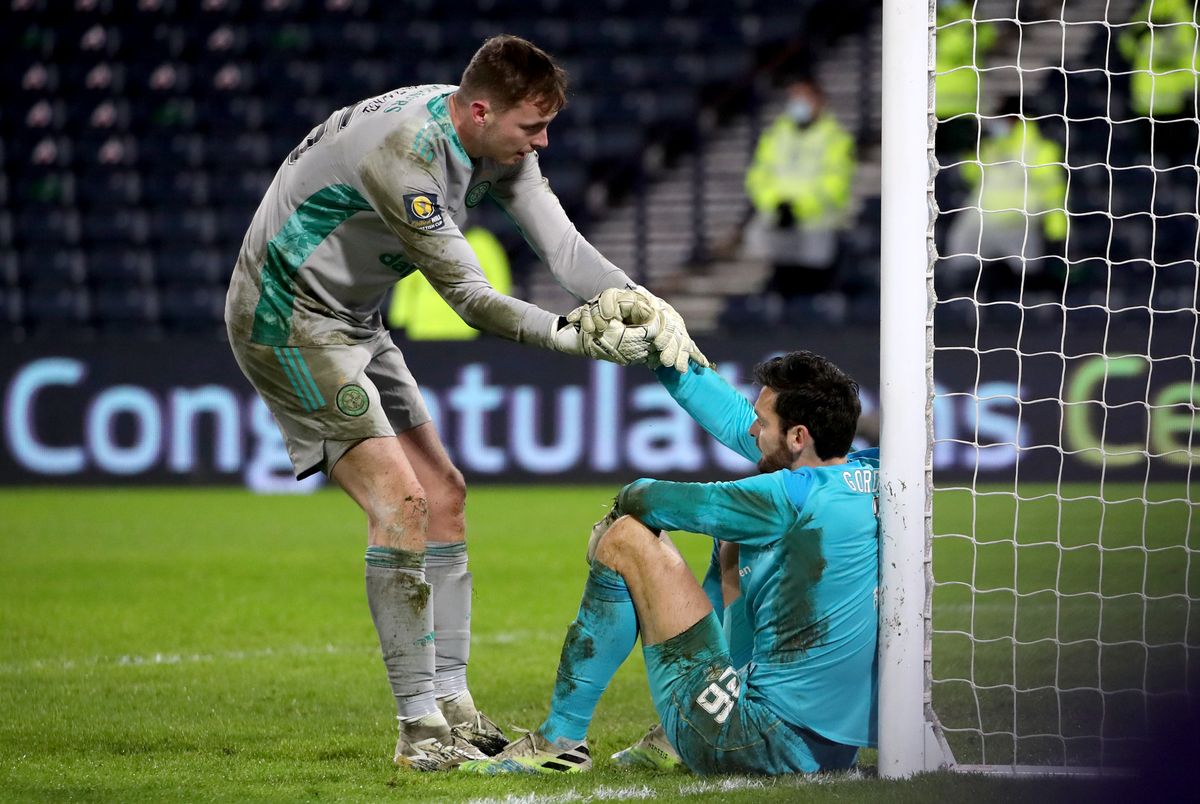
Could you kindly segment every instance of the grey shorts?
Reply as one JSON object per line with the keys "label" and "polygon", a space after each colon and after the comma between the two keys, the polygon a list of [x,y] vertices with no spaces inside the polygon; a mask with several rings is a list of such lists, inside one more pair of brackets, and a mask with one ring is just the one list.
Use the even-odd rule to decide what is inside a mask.
{"label": "grey shorts", "polygon": [[319,471],[330,472],[338,460],[352,447],[366,438],[397,435],[431,420],[414,378],[388,332],[382,331],[375,339],[357,344],[320,346],[276,347],[236,340],[231,343],[238,365],[267,405],[282,434],[298,480]]}

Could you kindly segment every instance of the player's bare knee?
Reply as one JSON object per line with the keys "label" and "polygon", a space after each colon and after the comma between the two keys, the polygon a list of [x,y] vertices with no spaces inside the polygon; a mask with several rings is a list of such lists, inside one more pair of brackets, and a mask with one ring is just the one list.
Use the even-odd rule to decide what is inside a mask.
{"label": "player's bare knee", "polygon": [[391,499],[372,506],[368,513],[373,540],[381,543],[386,546],[409,550],[419,550],[424,548],[429,518],[429,510],[428,501],[424,493],[411,493],[396,499]]}
{"label": "player's bare knee", "polygon": [[448,509],[460,516],[465,511],[465,505],[467,490],[465,479],[462,472],[454,468],[444,476],[444,488],[442,492],[444,503]]}
{"label": "player's bare knee", "polygon": [[626,562],[635,561],[644,553],[658,546],[657,534],[634,518],[626,515],[617,519],[599,541],[596,549],[595,558],[607,566],[619,571]]}

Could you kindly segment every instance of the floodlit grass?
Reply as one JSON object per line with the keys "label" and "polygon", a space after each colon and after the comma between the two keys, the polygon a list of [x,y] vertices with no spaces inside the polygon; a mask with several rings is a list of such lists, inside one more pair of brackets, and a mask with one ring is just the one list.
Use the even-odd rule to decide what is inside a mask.
{"label": "floodlit grass", "polygon": [[1120,764],[1139,746],[1127,738],[1144,737],[1152,727],[1156,708],[1173,705],[1168,693],[1184,689],[1189,665],[1196,668],[1200,643],[1200,562],[1192,556],[1200,546],[1200,514],[1185,485],[1109,484],[1102,491],[1087,485],[1022,485],[1018,491],[996,487],[938,492],[934,504],[934,703],[959,761],[992,764]]}
{"label": "floodlit grass", "polygon": [[[9,490],[0,493],[0,798],[11,800],[386,800],[503,801],[694,800],[716,796],[728,801],[887,800],[892,801],[1053,799],[1090,796],[1102,788],[1094,782],[1002,780],[935,774],[900,783],[872,779],[873,753],[864,756],[865,771],[853,778],[765,780],[632,772],[614,768],[606,757],[639,736],[654,716],[637,650],[601,701],[591,737],[598,768],[591,774],[562,778],[466,778],[399,771],[389,761],[395,737],[394,711],[363,593],[364,517],[340,493],[328,491],[301,498],[257,497],[239,490]],[[612,488],[474,488],[470,500],[470,555],[475,584],[471,686],[480,705],[500,723],[534,728],[545,714],[562,637],[576,609],[586,570],[583,556],[588,528],[611,498]],[[697,569],[707,561],[709,540],[682,536],[676,540]],[[968,572],[949,550],[939,572]]]}

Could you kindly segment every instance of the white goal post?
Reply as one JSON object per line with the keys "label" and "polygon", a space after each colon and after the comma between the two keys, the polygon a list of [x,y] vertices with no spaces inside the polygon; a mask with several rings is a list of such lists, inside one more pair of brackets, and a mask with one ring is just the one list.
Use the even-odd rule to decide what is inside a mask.
{"label": "white goal post", "polygon": [[[1184,0],[884,0],[882,80],[881,431],[881,565],[879,671],[879,774],[890,779],[941,768],[1010,773],[1107,773],[1127,766],[1200,698],[1200,387],[1197,376],[1200,335],[1200,126],[1196,99],[1200,44],[1195,4]],[[969,102],[966,111],[949,108],[952,91]]]}
{"label": "white goal post", "polygon": [[881,412],[880,470],[881,564],[879,655],[879,774],[885,777],[905,777],[935,764],[926,757],[925,613],[928,470],[931,454],[926,423],[932,384],[925,373],[929,321],[927,232],[931,226],[927,195],[932,178],[928,156],[931,67],[928,42],[931,35],[929,6],[909,0],[884,0],[882,69],[881,306],[880,404]]}

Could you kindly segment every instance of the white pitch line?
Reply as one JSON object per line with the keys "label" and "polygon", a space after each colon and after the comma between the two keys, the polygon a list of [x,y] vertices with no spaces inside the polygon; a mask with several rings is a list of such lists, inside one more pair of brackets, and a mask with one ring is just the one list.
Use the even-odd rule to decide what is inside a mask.
{"label": "white pitch line", "polygon": [[[301,645],[210,653],[192,652],[159,652],[137,655],[128,654],[96,656],[81,658],[37,659],[24,662],[0,663],[0,674],[14,675],[44,670],[72,670],[80,668],[141,667],[233,662],[278,657],[298,657],[318,655],[378,654],[378,647],[364,644],[350,645],[327,644],[322,646]],[[498,645],[561,640],[562,636],[545,631],[513,631],[473,635],[472,642],[476,645]]]}
{"label": "white pitch line", "polygon": [[[855,770],[842,774],[820,774],[812,776],[792,776],[767,779],[736,776],[710,780],[695,780],[683,784],[672,794],[685,797],[704,796],[748,790],[778,788],[798,788],[810,785],[859,780],[864,778],[860,772]],[[468,804],[568,804],[579,801],[609,801],[652,800],[658,798],[659,792],[647,785],[626,787],[614,787],[602,786],[582,792],[576,789],[548,795],[529,794],[523,795],[510,795],[500,798],[482,798],[469,800]]]}

